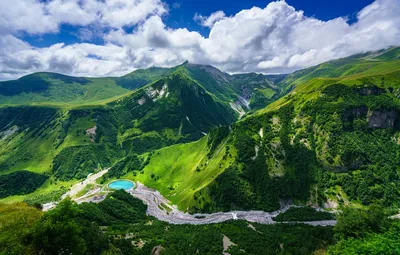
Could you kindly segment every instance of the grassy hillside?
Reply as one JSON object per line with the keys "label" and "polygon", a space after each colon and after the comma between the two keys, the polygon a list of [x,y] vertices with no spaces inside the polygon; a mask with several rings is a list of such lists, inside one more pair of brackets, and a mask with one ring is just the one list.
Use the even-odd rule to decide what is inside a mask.
{"label": "grassy hillside", "polygon": [[237,119],[235,112],[227,105],[205,89],[182,70],[175,70],[174,72],[119,99],[102,105],[86,106],[80,106],[72,109],[63,107],[45,106],[26,106],[4,107],[0,108],[0,174],[8,174],[18,171],[25,170],[38,173],[47,173],[51,175],[51,181],[61,180],[66,181],[85,178],[89,173],[112,165],[121,159],[130,155],[146,153],[169,145],[197,140],[204,136],[211,128],[232,123]]}
{"label": "grassy hillside", "polygon": [[284,91],[289,91],[298,85],[305,83],[315,78],[338,78],[348,76],[362,76],[377,75],[393,71],[391,63],[385,63],[388,62],[396,62],[398,67],[399,62],[398,62],[400,55],[400,47],[394,47],[386,50],[355,55],[345,58],[329,61],[325,63],[296,72],[287,76],[280,84]]}
{"label": "grassy hillside", "polygon": [[[397,200],[400,196],[396,189],[398,184],[397,168],[400,133],[399,125],[400,63],[396,57],[397,48],[376,53],[359,55],[331,62],[303,71],[304,81],[287,95],[254,114],[234,123],[239,115],[232,107],[261,102],[254,99],[258,93],[271,100],[281,93],[276,84],[281,84],[296,76],[267,76],[255,74],[228,75],[210,66],[200,66],[186,63],[171,69],[152,68],[147,71],[140,70],[131,75],[141,87],[115,100],[99,105],[89,105],[70,108],[49,106],[20,106],[0,108],[0,174],[8,174],[23,170],[51,175],[41,188],[26,197],[31,200],[40,195],[56,196],[76,179],[81,179],[97,169],[114,166],[108,177],[113,178],[124,177],[134,179],[157,189],[183,210],[196,211],[213,211],[237,209],[276,210],[280,201],[290,199],[300,203],[339,205],[349,203],[365,205],[377,202],[398,208]],[[314,77],[317,68],[324,69],[321,75],[331,74],[336,78]],[[18,201],[24,198],[20,194],[7,200]],[[245,92],[246,98],[238,104],[233,100],[242,97]],[[77,78],[70,83],[84,82]],[[344,72],[345,68],[359,71]],[[362,68],[368,62],[374,63]],[[150,84],[142,85],[154,79]]]}
{"label": "grassy hillside", "polygon": [[[195,143],[175,146],[157,151],[149,157],[149,164],[135,173],[125,176],[142,181],[147,185],[158,189],[180,208],[192,211],[213,211],[241,209],[251,209],[274,210],[279,208],[279,201],[286,200],[336,208],[350,203],[359,206],[364,206],[375,203],[381,203],[388,207],[398,208],[400,195],[396,188],[399,184],[398,169],[400,142],[400,63],[396,60],[380,62],[366,71],[337,78],[315,78],[299,85],[289,94],[266,108],[231,125],[229,132],[217,132],[222,136],[219,140],[224,142],[219,151],[219,157],[209,157],[211,148],[203,146],[206,138]],[[201,167],[206,157],[209,165],[220,166],[207,169],[205,174]],[[206,140],[213,140],[210,135]]]}
{"label": "grassy hillside", "polygon": [[0,103],[3,105],[14,105],[46,103],[57,104],[62,105],[67,103],[72,105],[85,104],[91,102],[97,102],[127,93],[128,89],[117,85],[114,78],[78,78],[50,73],[38,73],[26,76],[14,81],[0,82]]}
{"label": "grassy hillside", "polygon": [[85,105],[96,104],[101,105],[126,95],[131,91],[144,86],[159,79],[166,76],[172,69],[156,68],[150,68],[148,69],[139,69],[131,73],[121,77],[97,78],[74,77],[53,73],[36,73],[28,75],[16,80],[0,82],[0,105],[43,105],[41,104],[69,107],[75,107],[81,105]]}
{"label": "grassy hillside", "polygon": [[[17,80],[0,82],[0,107],[4,107],[10,105],[33,105],[42,106],[42,105],[67,108],[74,108],[82,106],[104,105],[130,95],[133,91],[166,77],[179,70],[198,83],[211,94],[229,106],[229,103],[237,103],[246,111],[250,110],[247,106],[240,102],[240,98],[249,100],[256,88],[264,89],[268,87],[271,91],[269,93],[276,93],[280,90],[276,85],[280,79],[273,76],[253,75],[243,76],[245,79],[232,76],[217,69],[211,66],[206,66],[186,63],[172,68],[164,68],[154,67],[146,69],[139,69],[121,77],[94,78],[80,77],[74,77],[53,73],[36,73],[22,77]],[[254,106],[258,109],[267,105],[265,100]],[[266,99],[271,98],[266,95]]]}
{"label": "grassy hillside", "polygon": [[0,204],[0,253],[5,254],[35,254],[34,249],[31,244],[26,244],[26,239],[34,225],[37,224],[40,218],[44,214],[39,210],[22,203],[16,204],[9,204],[11,205]]}
{"label": "grassy hillside", "polygon": [[[140,171],[136,171],[125,176],[124,177],[140,181],[146,185],[155,188],[165,195],[175,204],[179,205],[181,209],[187,210],[191,205],[195,203],[195,198],[194,194],[205,187],[224,171],[234,159],[234,152],[228,152],[230,155],[227,159],[227,140],[219,141],[216,145],[212,145],[210,136],[207,136],[196,142],[185,144],[174,145],[154,152],[150,155],[148,164]],[[212,146],[216,148],[211,149]]]}
{"label": "grassy hillside", "polygon": [[[399,207],[398,200],[400,196],[396,188],[400,184],[398,174],[400,123],[400,101],[399,96],[400,86],[400,61],[393,60],[379,63],[363,72],[334,79],[315,78],[299,85],[288,95],[255,114],[235,124],[231,135],[238,154],[237,163],[225,171],[206,189],[207,197],[212,197],[216,207],[221,204],[225,208],[257,208],[263,205],[265,209],[274,204],[267,204],[265,199],[293,199],[315,204],[334,206],[344,205],[349,203],[367,205],[374,203],[381,203],[388,207]],[[269,178],[261,175],[268,172]],[[257,172],[254,165],[257,164]]]}

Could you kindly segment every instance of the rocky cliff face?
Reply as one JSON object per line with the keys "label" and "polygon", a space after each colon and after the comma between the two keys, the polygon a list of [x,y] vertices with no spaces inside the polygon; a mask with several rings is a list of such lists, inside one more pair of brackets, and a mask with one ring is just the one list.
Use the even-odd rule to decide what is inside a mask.
{"label": "rocky cliff face", "polygon": [[368,127],[371,128],[393,128],[396,121],[399,115],[397,111],[393,110],[387,111],[374,110],[369,112],[368,123]]}

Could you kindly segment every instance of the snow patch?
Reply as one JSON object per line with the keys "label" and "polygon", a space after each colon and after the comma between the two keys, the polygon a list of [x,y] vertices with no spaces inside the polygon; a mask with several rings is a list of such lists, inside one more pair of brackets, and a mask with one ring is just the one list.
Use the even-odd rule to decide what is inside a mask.
{"label": "snow patch", "polygon": [[159,97],[163,97],[166,93],[168,89],[168,88],[167,84],[164,84],[162,88],[159,92]]}

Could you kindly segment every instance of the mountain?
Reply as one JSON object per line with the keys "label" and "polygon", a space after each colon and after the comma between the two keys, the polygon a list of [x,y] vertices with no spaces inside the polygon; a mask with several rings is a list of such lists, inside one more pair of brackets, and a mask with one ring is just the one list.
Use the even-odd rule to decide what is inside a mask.
{"label": "mountain", "polygon": [[[379,188],[374,181],[365,186],[366,174],[374,173],[374,168],[381,169],[382,159],[391,169],[398,158],[394,152],[398,145],[392,142],[398,138],[398,99],[399,47],[382,51],[362,54],[330,62],[289,75],[236,74],[232,75],[220,71],[214,67],[192,64],[187,62],[173,68],[153,68],[139,70],[120,78],[105,78],[100,80],[113,79],[114,85],[126,89],[126,93],[99,103],[81,104],[76,101],[65,101],[66,105],[49,104],[45,101],[39,103],[11,106],[4,103],[0,110],[0,169],[5,178],[12,173],[23,174],[23,169],[39,175],[33,178],[43,180],[41,174],[48,177],[38,192],[47,192],[67,186],[75,179],[82,179],[95,169],[114,166],[108,178],[133,178],[159,190],[183,210],[208,212],[221,210],[246,209],[276,210],[281,200],[294,200],[316,204],[364,203],[369,204],[376,200],[385,203],[395,203],[392,186],[398,183],[391,178],[388,186],[384,174],[379,175]],[[53,81],[47,89],[39,82],[33,83],[32,88],[22,83],[26,78],[1,84],[7,88],[9,100],[14,97],[10,91],[17,88],[24,94],[36,98],[60,87],[88,86],[87,78],[76,78],[51,74],[35,74],[29,77],[43,76]],[[375,150],[386,152],[379,157],[367,153]],[[282,88],[288,84],[293,88],[286,96]],[[369,141],[379,138],[379,143],[370,146]],[[329,179],[330,187],[322,181],[321,176]],[[55,78],[63,80],[63,85],[53,82]],[[237,121],[247,111],[252,113]],[[263,107],[270,102],[268,106],[257,111],[257,107]],[[103,87],[96,84],[102,92]]]}
{"label": "mountain", "polygon": [[274,76],[268,76],[253,74],[249,74],[249,76],[241,75],[246,79],[241,78],[237,75],[232,76],[219,70],[212,66],[197,65],[186,62],[184,64],[171,68],[165,68],[153,67],[146,69],[138,69],[122,77],[91,78],[83,77],[75,77],[52,73],[36,73],[22,77],[17,80],[6,81],[0,82],[0,106],[15,105],[43,105],[70,108],[87,105],[103,105],[129,95],[135,90],[155,82],[179,70],[198,83],[211,94],[227,104],[232,106],[239,114],[243,115],[251,109],[255,110],[266,106],[268,102],[264,101],[260,102],[253,107],[250,107],[250,98],[261,90],[264,91],[256,97],[263,99],[269,99],[274,95],[280,95],[280,91],[277,80]]}
{"label": "mountain", "polygon": [[154,67],[147,69],[140,69],[121,77],[96,78],[78,77],[74,77],[53,73],[36,73],[22,77],[17,80],[6,81],[0,82],[0,105],[51,105],[65,107],[75,107],[80,105],[97,104],[104,104],[129,94],[132,91],[157,80],[167,75],[172,69]]}
{"label": "mountain", "polygon": [[283,95],[279,83],[286,75],[266,75],[253,73],[247,74],[230,75],[222,72],[213,66],[207,66],[191,64],[187,62],[183,66],[188,75],[203,85],[205,89],[223,101],[228,103],[240,116],[251,110],[253,111],[264,107],[276,99]]}
{"label": "mountain", "polygon": [[[185,63],[173,68],[153,68],[138,70],[119,78],[79,78],[47,73],[39,73],[24,77],[18,80],[1,83],[0,132],[0,174],[5,175],[4,180],[12,178],[12,173],[22,175],[24,170],[37,174],[40,181],[42,175],[49,177],[41,189],[52,190],[67,186],[75,179],[82,179],[95,169],[108,167],[126,157],[148,153],[166,146],[198,140],[208,133],[212,128],[229,125],[237,120],[241,115],[234,106],[242,93],[241,86],[257,89],[257,84],[236,85],[231,75],[224,73],[213,67]],[[24,194],[15,190],[14,194]]]}
{"label": "mountain", "polygon": [[[289,75],[282,81],[281,86],[284,91],[289,91],[298,85],[305,83],[315,78],[336,78],[359,75],[360,76],[365,76],[378,75],[392,70],[396,70],[396,60],[400,59],[400,47],[391,47],[391,48],[373,52],[369,52],[361,54],[357,54],[352,56],[340,59],[328,61],[319,65],[295,72]],[[395,63],[390,63],[395,60]]]}
{"label": "mountain", "polygon": [[[202,212],[257,209],[270,211],[278,209],[282,201],[297,201],[298,203],[337,208],[342,205],[366,206],[377,202],[388,207],[399,208],[400,195],[395,188],[399,186],[398,169],[400,142],[400,61],[394,52],[399,52],[399,47],[394,49],[354,56],[336,62],[347,63],[347,68],[359,69],[367,61],[372,61],[373,65],[363,71],[333,77],[303,78],[307,81],[298,85],[288,94],[267,107],[232,124],[228,127],[221,127],[213,130],[205,137],[193,143],[172,146],[155,151],[150,157],[146,166],[132,176],[132,169],[121,169],[122,177],[128,176],[160,191],[183,210],[194,212]],[[342,73],[334,70],[342,67],[329,63],[321,65],[326,67],[326,73]],[[311,77],[316,68],[303,71],[304,75]],[[290,75],[282,80],[281,84],[291,79]],[[181,160],[181,156],[189,160]]]}
{"label": "mountain", "polygon": [[[280,253],[297,254],[347,254],[361,248],[365,254],[379,254],[394,248],[398,242],[399,221],[388,217],[400,209],[400,174],[400,49],[396,47],[335,60],[288,75],[238,74],[230,75],[210,66],[187,63],[171,68],[153,68],[135,71],[123,77],[94,79],[63,76],[55,74],[36,74],[0,84],[0,225],[0,253],[21,254],[57,253],[61,250],[79,254],[148,254],[219,253],[242,254]],[[290,204],[297,205],[273,218],[277,221],[296,221],[289,224],[264,224],[235,220],[207,225],[189,225],[169,224],[147,215],[148,206],[124,191],[107,192],[102,202],[77,204],[66,198],[52,211],[44,213],[23,203],[12,203],[23,201],[38,208],[44,203],[60,200],[73,184],[79,183],[90,174],[106,168],[110,170],[97,181],[103,190],[112,179],[125,179],[137,181],[153,189],[154,199],[159,199],[158,191],[181,210],[191,213],[229,212],[224,216],[234,220],[239,210],[274,211]],[[333,217],[321,208],[337,212],[336,227],[316,227],[295,223],[324,216]],[[176,215],[171,204],[159,204],[168,216]],[[97,190],[90,183],[78,195],[84,195]],[[199,214],[192,217],[200,219],[207,216]]]}

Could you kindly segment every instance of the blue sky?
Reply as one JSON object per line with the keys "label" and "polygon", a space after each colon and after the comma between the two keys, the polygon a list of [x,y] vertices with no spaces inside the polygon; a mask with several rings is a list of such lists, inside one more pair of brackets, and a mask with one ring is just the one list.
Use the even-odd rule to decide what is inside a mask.
{"label": "blue sky", "polygon": [[[206,16],[216,11],[221,10],[228,16],[234,15],[244,9],[248,9],[254,6],[263,8],[273,1],[259,0],[206,0],[198,1],[185,0],[171,1],[169,0],[164,2],[168,5],[169,13],[163,17],[165,24],[172,28],[186,28],[192,31],[197,31],[206,38],[211,30],[207,27],[203,27],[196,22],[193,18],[196,12]],[[367,5],[372,3],[374,0],[337,0],[333,1],[309,0],[286,0],[287,3],[299,10],[303,10],[306,16],[314,17],[324,21],[339,17],[349,17],[349,23],[355,22],[357,12]],[[22,37],[32,45],[38,47],[47,47],[53,44],[62,42],[67,44],[78,43],[82,41],[77,35],[78,27],[69,25],[62,25],[60,28],[60,33],[40,35],[32,35],[26,34]],[[96,38],[91,42],[98,43],[103,43],[101,38]],[[128,27],[127,30],[132,29],[132,27]]]}
{"label": "blue sky", "polygon": [[[170,16],[166,19],[169,26],[176,28],[181,27],[190,27],[191,29],[201,31],[204,36],[208,36],[209,29],[202,28],[193,21],[193,17],[196,12],[204,15],[208,15],[215,11],[222,10],[229,16],[235,14],[244,9],[248,9],[254,6],[261,7],[261,9],[273,1],[259,0],[219,0],[214,0],[192,1],[188,0],[174,1],[166,1],[171,6],[177,4],[181,7],[176,9],[172,8]],[[306,16],[313,16],[324,21],[343,16],[348,16],[354,19],[356,13],[364,7],[373,2],[373,0],[287,0],[286,2],[297,9],[304,11]]]}
{"label": "blue sky", "polygon": [[20,0],[16,1],[0,1],[0,80],[13,79],[33,72],[46,71],[81,76],[119,76],[140,68],[155,66],[171,67],[187,60],[193,63],[213,65],[222,70],[231,73],[255,72],[266,73],[288,73],[333,59],[344,57],[357,53],[377,50],[400,44],[400,0],[300,0],[274,1],[250,0],[244,1],[232,0],[228,1],[208,0],[197,1],[183,0]]}

